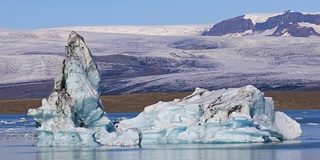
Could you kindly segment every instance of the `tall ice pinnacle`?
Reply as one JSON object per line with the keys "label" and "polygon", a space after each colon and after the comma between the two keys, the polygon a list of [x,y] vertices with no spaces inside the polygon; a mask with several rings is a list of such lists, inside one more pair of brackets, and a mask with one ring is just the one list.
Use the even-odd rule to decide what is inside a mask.
{"label": "tall ice pinnacle", "polygon": [[40,125],[38,129],[39,132],[37,146],[57,146],[94,145],[138,145],[141,141],[141,133],[139,129],[133,128],[117,132],[113,124],[105,114],[100,98],[100,75],[96,64],[89,49],[86,45],[83,37],[72,31],[69,36],[68,43],[66,47],[66,56],[63,62],[63,66],[61,71],[55,80],[53,92],[49,95],[48,99],[43,99],[41,108],[35,109],[31,109],[28,111],[28,115],[32,116]]}

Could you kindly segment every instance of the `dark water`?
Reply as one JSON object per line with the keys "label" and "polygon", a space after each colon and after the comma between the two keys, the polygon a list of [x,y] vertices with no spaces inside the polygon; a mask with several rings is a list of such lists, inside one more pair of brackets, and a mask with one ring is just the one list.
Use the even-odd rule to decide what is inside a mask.
{"label": "dark water", "polygon": [[[277,159],[282,160],[320,160],[320,110],[308,110],[304,111],[283,111],[288,115],[300,123],[304,134],[296,140],[289,140],[281,142],[265,143],[258,143],[206,144],[152,144],[130,147],[98,146],[100,147],[35,147],[32,145],[36,140],[34,129],[34,121],[25,115],[0,115],[0,160],[13,160],[17,159],[32,160],[36,159],[41,160],[53,160],[57,159],[68,160],[98,160],[102,159],[127,160],[134,160],[138,159],[147,160],[159,159],[190,160],[202,159],[225,160],[273,160]],[[137,113],[109,113],[108,116],[113,122],[122,117],[131,118],[137,115]]]}

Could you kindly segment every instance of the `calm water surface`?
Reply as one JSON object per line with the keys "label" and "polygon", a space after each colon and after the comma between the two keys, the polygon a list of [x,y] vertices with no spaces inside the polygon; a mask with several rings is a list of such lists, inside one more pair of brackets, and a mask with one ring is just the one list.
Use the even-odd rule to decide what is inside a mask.
{"label": "calm water surface", "polygon": [[[280,142],[271,143],[221,144],[151,144],[132,147],[118,147],[110,146],[88,147],[37,147],[33,146],[36,140],[34,132],[34,121],[25,115],[0,115],[0,160],[14,160],[18,159],[31,160],[53,160],[57,159],[70,160],[97,160],[104,159],[127,160],[134,160],[138,159],[147,160],[159,159],[190,160],[203,159],[226,160],[273,160],[277,159],[282,160],[320,160],[320,110],[307,110],[303,111],[283,111],[300,123],[303,131],[303,135],[297,139]],[[131,118],[137,115],[137,113],[109,113],[108,116],[113,122],[122,117]]]}

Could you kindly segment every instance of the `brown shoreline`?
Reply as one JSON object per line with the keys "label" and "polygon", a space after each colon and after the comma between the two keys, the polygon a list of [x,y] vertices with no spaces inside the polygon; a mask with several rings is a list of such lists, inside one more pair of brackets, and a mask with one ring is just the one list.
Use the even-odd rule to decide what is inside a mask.
{"label": "brown shoreline", "polygon": [[[160,101],[171,101],[176,98],[180,99],[191,93],[189,92],[152,92],[154,93],[132,94],[123,95],[101,96],[102,102],[105,108],[106,112],[139,112],[143,111],[144,107],[156,103]],[[275,102],[275,110],[320,110],[320,91],[264,91],[266,97],[272,97]],[[41,104],[42,98],[37,98],[35,99],[26,99],[4,100],[0,100],[0,114],[26,114],[29,108],[38,108]]]}

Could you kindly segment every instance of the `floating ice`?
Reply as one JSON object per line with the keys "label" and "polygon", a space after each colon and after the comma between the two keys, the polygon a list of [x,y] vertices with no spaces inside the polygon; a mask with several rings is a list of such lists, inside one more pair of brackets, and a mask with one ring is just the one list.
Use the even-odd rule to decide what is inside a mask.
{"label": "floating ice", "polygon": [[116,127],[120,130],[125,130],[129,128],[136,127],[142,131],[143,137],[142,143],[207,143],[230,142],[258,142],[279,141],[285,139],[294,139],[302,134],[300,125],[285,114],[274,110],[274,103],[272,98],[267,97],[255,87],[249,85],[241,88],[224,89],[213,91],[197,88],[194,93],[182,99],[176,99],[170,102],[160,102],[147,107],[136,118],[121,121]]}
{"label": "floating ice", "polygon": [[15,122],[11,121],[13,122],[9,122],[7,121],[2,120],[1,119],[0,124],[15,124]]}
{"label": "floating ice", "polygon": [[314,123],[311,122],[309,123],[306,124],[310,126],[315,126],[320,125],[318,123]]}
{"label": "floating ice", "polygon": [[129,128],[126,130],[120,132],[116,132],[113,124],[106,115],[103,109],[103,107],[99,98],[100,96],[100,75],[95,62],[94,62],[90,51],[86,45],[83,38],[75,32],[71,32],[69,36],[68,43],[66,47],[66,56],[63,62],[63,66],[61,71],[55,80],[55,85],[53,91],[49,96],[48,99],[43,99],[41,108],[35,109],[31,109],[28,111],[28,115],[32,116],[40,125],[38,129],[39,132],[37,146],[59,146],[100,145],[122,145],[127,146],[140,144],[141,138],[141,134],[140,130],[133,128]]}
{"label": "floating ice", "polygon": [[292,139],[300,136],[302,132],[299,124],[283,113],[274,111],[274,104],[272,98],[264,97],[264,94],[252,86],[247,86],[240,88],[223,89],[214,91],[209,91],[205,89],[197,88],[194,93],[182,99],[177,99],[171,102],[161,102],[147,107],[136,118],[120,121],[116,128],[103,111],[103,107],[99,98],[100,94],[100,77],[99,72],[90,52],[85,43],[83,37],[72,31],[69,36],[68,44],[65,49],[67,53],[61,71],[55,80],[55,85],[53,91],[48,98],[42,100],[42,106],[37,109],[30,109],[27,114],[32,116],[40,126],[36,129],[39,131],[37,146],[75,146],[88,145],[92,146],[97,145],[122,145],[127,146],[140,144],[141,142],[148,143],[205,143],[228,142],[256,142],[279,141],[285,139]]}

